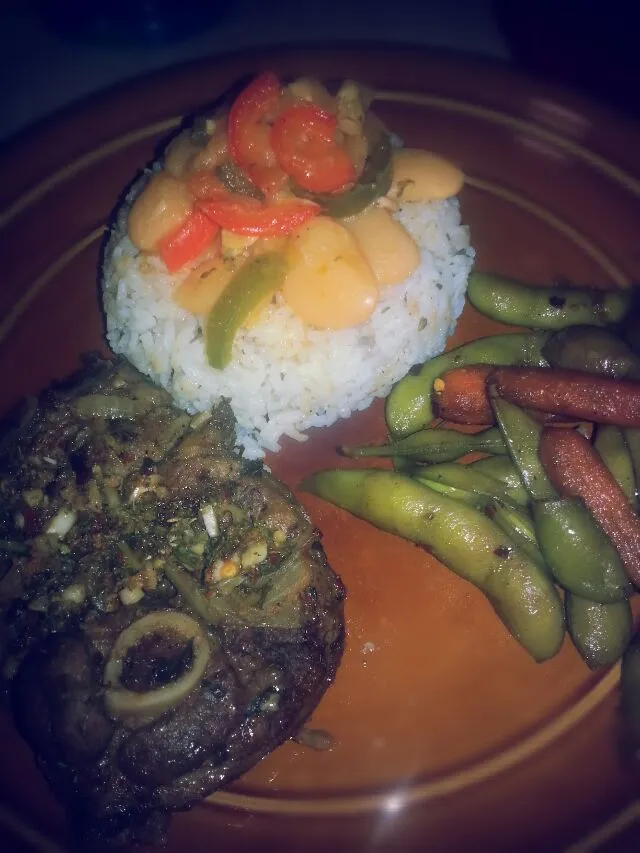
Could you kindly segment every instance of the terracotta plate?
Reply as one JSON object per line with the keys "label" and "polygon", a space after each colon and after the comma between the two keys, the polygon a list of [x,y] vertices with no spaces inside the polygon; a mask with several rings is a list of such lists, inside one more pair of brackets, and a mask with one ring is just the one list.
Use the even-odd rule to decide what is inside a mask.
{"label": "terracotta plate", "polygon": [[[303,494],[315,522],[323,529],[328,557],[347,585],[348,648],[337,679],[313,717],[313,724],[333,732],[335,747],[321,755],[287,743],[231,788],[173,822],[170,850],[243,849],[323,849],[378,850],[397,848],[524,850],[560,848],[631,799],[632,787],[616,757],[614,716],[619,669],[591,674],[568,642],[554,661],[537,666],[508,635],[483,597],[418,549]],[[539,282],[566,278],[580,283],[626,287],[640,276],[637,230],[640,212],[640,183],[634,171],[640,131],[598,108],[516,76],[499,66],[412,51],[345,50],[253,54],[197,63],[145,79],[84,104],[27,135],[5,156],[0,209],[0,364],[2,368],[2,408],[71,370],[84,350],[104,346],[96,282],[102,227],[122,188],[184,114],[213,99],[240,76],[268,66],[279,72],[355,77],[377,88],[377,112],[410,145],[435,150],[459,164],[468,177],[461,199],[464,220],[469,224],[479,267]],[[309,471],[340,464],[335,445],[380,440],[384,434],[381,403],[332,428],[313,432],[306,444],[287,443],[281,454],[268,460],[277,475],[293,486]],[[32,825],[62,839],[61,820],[25,749],[5,719],[5,746],[21,770],[0,769],[4,799]],[[499,327],[467,308],[451,344],[497,331]]]}

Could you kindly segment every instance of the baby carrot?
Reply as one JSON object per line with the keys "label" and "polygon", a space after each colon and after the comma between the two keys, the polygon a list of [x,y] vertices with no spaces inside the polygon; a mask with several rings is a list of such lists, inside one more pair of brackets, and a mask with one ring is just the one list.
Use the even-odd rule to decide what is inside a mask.
{"label": "baby carrot", "polygon": [[[495,424],[495,414],[491,404],[486,381],[490,378],[493,383],[494,366],[486,364],[474,364],[451,369],[434,380],[432,400],[434,411],[438,417],[453,423],[486,426]],[[576,422],[569,422],[560,414],[531,409],[528,414],[536,421],[541,423],[574,426]]]}
{"label": "baby carrot", "polygon": [[437,417],[456,423],[485,425],[494,424],[494,417],[486,389],[486,378],[494,370],[494,366],[485,364],[477,364],[454,368],[435,379],[433,386],[433,401]]}
{"label": "baby carrot", "polygon": [[540,458],[553,485],[563,497],[580,497],[596,522],[613,543],[627,573],[636,586],[640,585],[640,518],[633,509],[628,499],[600,456],[587,439],[576,431],[545,428],[542,433],[539,448]]}
{"label": "baby carrot", "polygon": [[501,397],[524,408],[559,414],[575,419],[615,425],[625,427],[640,426],[640,382],[589,374],[575,370],[505,367],[494,369],[488,379],[488,384]]}

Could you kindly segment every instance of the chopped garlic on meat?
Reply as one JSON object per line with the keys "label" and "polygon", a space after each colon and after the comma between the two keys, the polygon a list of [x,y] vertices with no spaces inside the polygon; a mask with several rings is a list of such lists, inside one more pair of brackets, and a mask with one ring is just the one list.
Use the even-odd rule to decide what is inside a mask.
{"label": "chopped garlic on meat", "polygon": [[209,537],[214,539],[219,536],[219,527],[218,520],[212,505],[208,504],[203,506],[200,510],[205,528],[206,531]]}
{"label": "chopped garlic on meat", "polygon": [[75,510],[67,509],[61,509],[51,520],[45,532],[50,535],[54,535],[62,539],[72,529],[76,522],[77,518],[77,514]]}
{"label": "chopped garlic on meat", "polygon": [[242,552],[241,559],[241,564],[243,569],[251,568],[256,566],[267,558],[268,551],[267,544],[264,540],[260,540],[253,543]]}
{"label": "chopped garlic on meat", "polygon": [[144,592],[142,588],[134,588],[124,587],[119,594],[120,599],[124,605],[129,606],[137,603],[144,597]]}

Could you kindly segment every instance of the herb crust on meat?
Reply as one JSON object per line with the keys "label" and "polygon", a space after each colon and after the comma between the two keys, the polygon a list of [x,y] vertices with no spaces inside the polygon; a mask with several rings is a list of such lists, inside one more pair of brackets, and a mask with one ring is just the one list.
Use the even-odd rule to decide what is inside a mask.
{"label": "herb crust on meat", "polygon": [[209,415],[188,416],[176,409],[167,393],[150,385],[124,361],[92,359],[74,380],[45,392],[3,436],[0,451],[0,681],[18,727],[85,844],[97,846],[162,837],[167,812],[186,808],[241,775],[280,743],[298,733],[335,675],[344,645],[343,586],[327,564],[318,533],[293,495],[258,463],[243,461],[233,450],[234,422],[224,403]]}

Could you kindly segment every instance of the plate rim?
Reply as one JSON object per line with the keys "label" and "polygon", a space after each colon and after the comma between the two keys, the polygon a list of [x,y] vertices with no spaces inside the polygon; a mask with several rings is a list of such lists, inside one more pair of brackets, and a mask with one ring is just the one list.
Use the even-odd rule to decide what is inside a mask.
{"label": "plate rim", "polygon": [[[546,746],[570,727],[576,725],[611,693],[619,681],[619,664],[605,673],[588,692],[569,708],[558,714],[548,723],[536,728],[533,734],[496,755],[453,774],[448,784],[449,776],[411,788],[406,797],[406,805],[458,791],[469,785],[478,783],[513,766]],[[377,94],[378,100],[432,107],[457,111],[515,128],[562,148],[597,169],[640,199],[640,181],[608,159],[557,133],[512,115],[481,107],[472,103],[439,96],[393,90],[380,90]],[[379,809],[388,799],[388,794],[336,798],[332,806],[330,797],[323,797],[319,804],[312,798],[303,796],[284,800],[267,796],[254,797],[240,793],[221,791],[206,799],[209,804],[275,814],[348,814]],[[0,213],[0,229],[70,177],[133,143],[178,128],[183,117],[173,117],[117,137],[77,158],[21,195]],[[103,226],[86,236],[72,257],[100,236],[104,230]],[[272,799],[280,803],[292,802],[291,810],[259,806]],[[0,327],[0,343],[10,330],[4,317]],[[621,285],[630,284],[628,276],[616,270],[615,275]],[[469,184],[483,190],[482,181],[472,178]],[[59,258],[61,267],[71,259],[65,255]],[[145,75],[145,79],[158,76],[153,74]],[[57,269],[47,277],[53,278]],[[598,698],[589,701],[595,693]],[[346,800],[356,803],[352,807]],[[502,760],[505,755],[512,759]]]}

